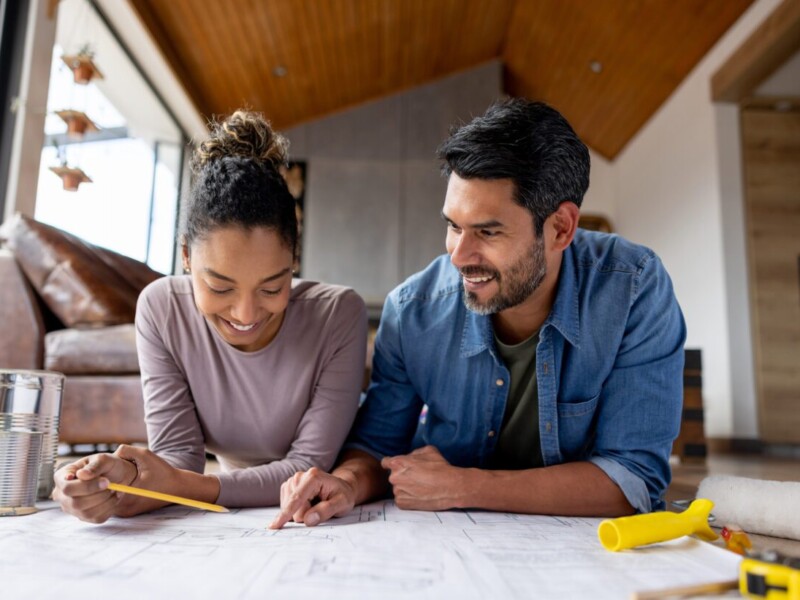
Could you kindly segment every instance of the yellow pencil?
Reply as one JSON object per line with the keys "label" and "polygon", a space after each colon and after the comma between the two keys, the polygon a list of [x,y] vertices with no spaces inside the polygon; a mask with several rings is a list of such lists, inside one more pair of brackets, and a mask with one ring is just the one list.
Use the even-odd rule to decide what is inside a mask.
{"label": "yellow pencil", "polygon": [[109,482],[108,489],[118,492],[126,493],[183,505],[216,512],[226,513],[230,511],[222,506],[186,498],[163,493]]}
{"label": "yellow pencil", "polygon": [[667,598],[712,594],[718,594],[726,591],[738,589],[740,583],[736,580],[728,581],[675,587],[658,590],[651,590],[632,593],[631,600],[659,600]]}

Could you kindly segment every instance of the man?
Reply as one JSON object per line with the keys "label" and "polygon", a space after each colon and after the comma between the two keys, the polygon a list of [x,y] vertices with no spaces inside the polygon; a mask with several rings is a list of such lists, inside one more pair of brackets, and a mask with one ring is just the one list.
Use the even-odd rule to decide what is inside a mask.
{"label": "man", "polygon": [[668,458],[681,421],[684,324],[668,275],[653,251],[611,235],[577,230],[580,205],[589,183],[589,152],[563,117],[545,104],[516,99],[491,106],[485,115],[456,130],[438,151],[449,180],[442,214],[447,224],[446,255],[393,290],[386,300],[375,345],[372,383],[337,467],[330,475],[315,469],[299,473],[282,485],[281,512],[271,526],[278,529],[290,519],[310,525],[347,513],[355,505],[383,495],[391,487],[398,507],[423,511],[466,507],[540,514],[615,516],[664,508],[663,494],[670,480]]}

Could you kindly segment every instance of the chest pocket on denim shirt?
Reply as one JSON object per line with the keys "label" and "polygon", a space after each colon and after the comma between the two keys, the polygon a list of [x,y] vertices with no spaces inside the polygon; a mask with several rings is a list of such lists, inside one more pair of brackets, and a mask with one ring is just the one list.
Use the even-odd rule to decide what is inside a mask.
{"label": "chest pocket on denim shirt", "polygon": [[559,441],[563,460],[573,460],[582,457],[593,441],[595,435],[592,428],[600,395],[599,393],[589,400],[574,402],[557,402]]}

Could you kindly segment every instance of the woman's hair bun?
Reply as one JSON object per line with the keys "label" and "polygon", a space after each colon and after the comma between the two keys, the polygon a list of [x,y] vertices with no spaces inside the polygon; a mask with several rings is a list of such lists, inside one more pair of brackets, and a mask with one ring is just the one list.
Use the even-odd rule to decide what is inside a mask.
{"label": "woman's hair bun", "polygon": [[192,162],[193,169],[197,172],[210,163],[225,157],[237,156],[253,159],[270,165],[277,170],[288,161],[288,139],[273,130],[269,122],[261,113],[242,110],[238,110],[222,121],[214,121],[211,125],[211,135],[195,150]]}

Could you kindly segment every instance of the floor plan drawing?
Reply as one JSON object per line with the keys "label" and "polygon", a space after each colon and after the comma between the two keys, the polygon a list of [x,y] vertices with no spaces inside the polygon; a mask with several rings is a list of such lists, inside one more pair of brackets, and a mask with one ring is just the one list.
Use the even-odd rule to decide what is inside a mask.
{"label": "floor plan drawing", "polygon": [[225,515],[174,506],[129,519],[113,519],[102,525],[87,524],[61,512],[53,502],[44,503],[35,515],[0,519],[0,575],[4,599],[31,598],[67,600],[104,596],[118,600],[148,598],[219,598],[364,599],[505,598],[625,598],[633,591],[686,584],[720,581],[735,578],[738,556],[689,537],[633,551],[609,553],[600,546],[596,532],[599,519],[548,517],[474,511],[421,512],[399,510],[390,500],[359,506],[346,516],[314,528],[292,523],[280,531],[266,529],[278,509],[236,509]]}

